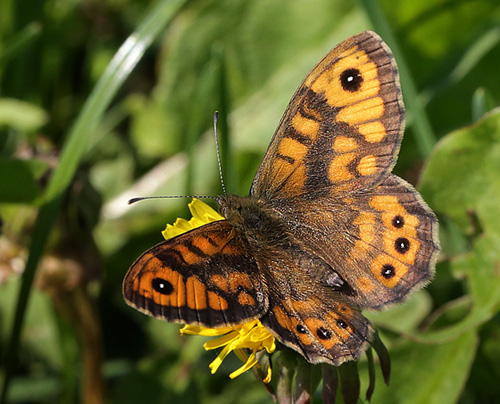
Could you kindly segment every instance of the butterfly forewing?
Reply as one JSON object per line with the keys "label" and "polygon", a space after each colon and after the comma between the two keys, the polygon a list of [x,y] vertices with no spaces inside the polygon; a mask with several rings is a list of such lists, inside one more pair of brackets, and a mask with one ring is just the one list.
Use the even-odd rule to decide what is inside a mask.
{"label": "butterfly forewing", "polygon": [[368,31],[354,36],[334,48],[312,71],[300,86],[291,101],[273,138],[252,185],[251,194],[269,199],[300,197],[311,199],[320,196],[336,195],[370,187],[379,182],[392,170],[400,146],[404,121],[404,109],[396,64],[389,49],[377,34]]}
{"label": "butterfly forewing", "polygon": [[124,297],[130,305],[147,314],[170,321],[214,327],[226,326],[241,323],[261,316],[267,310],[267,300],[255,261],[246,251],[245,247],[228,221],[216,221],[158,244],[140,256],[130,268],[125,278],[123,286]]}

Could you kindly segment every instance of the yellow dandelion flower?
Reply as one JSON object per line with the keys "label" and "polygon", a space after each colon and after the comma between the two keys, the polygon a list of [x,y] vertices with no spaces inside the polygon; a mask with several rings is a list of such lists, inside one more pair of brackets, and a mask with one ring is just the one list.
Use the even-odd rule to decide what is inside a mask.
{"label": "yellow dandelion flower", "polygon": [[[230,374],[230,378],[233,379],[258,364],[258,356],[260,352],[264,350],[268,353],[274,352],[276,347],[275,339],[261,323],[258,319],[239,325],[214,329],[197,326],[187,325],[180,330],[181,334],[188,335],[219,336],[220,337],[207,342],[203,345],[206,351],[224,347],[216,359],[209,365],[212,374],[216,372],[229,353],[233,351],[244,364],[238,369]],[[266,372],[267,376],[263,381],[267,384],[271,379],[271,368],[267,367]],[[248,356],[245,352],[245,349],[252,350]]]}
{"label": "yellow dandelion flower", "polygon": [[[243,324],[215,329],[191,325],[187,325],[180,330],[181,334],[186,335],[219,336],[220,337],[203,344],[206,351],[224,347],[216,359],[208,366],[214,374],[229,353],[234,352],[244,365],[229,375],[232,379],[240,375],[254,366],[260,366],[258,360],[265,350],[269,354],[275,351],[276,346],[275,337],[256,319]],[[226,219],[208,205],[195,198],[188,206],[192,215],[190,220],[178,218],[173,225],[168,224],[162,234],[166,240],[205,224],[219,220]],[[271,369],[268,365],[265,370],[266,376],[262,382],[269,383],[271,379]],[[245,351],[249,350],[249,356]]]}
{"label": "yellow dandelion flower", "polygon": [[195,198],[188,205],[189,209],[193,217],[189,221],[182,218],[178,218],[173,225],[168,224],[162,234],[165,239],[172,238],[188,231],[214,221],[221,220],[225,220],[225,218],[208,205]]}

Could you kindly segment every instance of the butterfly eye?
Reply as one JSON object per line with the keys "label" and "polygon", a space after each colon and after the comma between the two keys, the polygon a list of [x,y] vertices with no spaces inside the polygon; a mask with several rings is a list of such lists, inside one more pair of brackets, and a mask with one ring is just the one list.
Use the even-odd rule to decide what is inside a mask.
{"label": "butterfly eye", "polygon": [[162,294],[166,295],[170,295],[173,291],[174,289],[172,284],[168,281],[161,278],[154,278],[152,281],[152,286],[155,291]]}
{"label": "butterfly eye", "polygon": [[340,77],[341,84],[344,90],[351,92],[355,92],[359,90],[363,81],[363,78],[359,70],[354,68],[350,68],[343,71]]}

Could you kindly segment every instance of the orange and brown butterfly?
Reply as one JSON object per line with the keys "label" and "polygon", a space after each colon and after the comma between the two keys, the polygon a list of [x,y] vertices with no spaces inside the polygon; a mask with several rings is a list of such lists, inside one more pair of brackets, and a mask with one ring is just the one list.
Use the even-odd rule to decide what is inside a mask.
{"label": "orange and brown butterfly", "polygon": [[371,342],[372,325],[360,312],[364,309],[380,309],[402,300],[432,278],[439,247],[436,217],[413,187],[390,172],[396,162],[403,134],[405,115],[396,63],[389,48],[377,34],[367,31],[345,40],[328,53],[311,72],[299,87],[286,110],[255,177],[248,197],[222,196],[216,198],[225,220],[215,221],[163,242],[147,251],[134,262],[124,280],[123,291],[127,303],[145,313],[165,320],[214,328],[240,324],[257,319],[283,344],[297,351],[312,363],[324,362],[339,365],[345,361],[358,359]]}

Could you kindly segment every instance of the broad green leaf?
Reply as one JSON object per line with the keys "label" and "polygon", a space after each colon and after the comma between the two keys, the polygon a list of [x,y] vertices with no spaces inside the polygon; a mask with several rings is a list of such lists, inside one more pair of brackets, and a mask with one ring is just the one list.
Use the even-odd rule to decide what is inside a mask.
{"label": "broad green leaf", "polygon": [[373,403],[396,404],[449,404],[456,403],[467,379],[475,354],[478,338],[475,331],[469,331],[450,341],[440,344],[418,343],[414,341],[404,340],[400,346],[394,347],[391,351],[392,373],[390,386],[377,385],[372,401]]}
{"label": "broad green leaf", "polygon": [[403,332],[410,333],[417,328],[430,311],[432,306],[432,302],[428,293],[424,289],[412,295],[404,304],[397,305],[386,310],[377,312],[363,312],[376,326],[381,326],[395,332]]}
{"label": "broad green leaf", "polygon": [[465,277],[472,301],[472,310],[468,316],[458,324],[427,336],[434,338],[449,338],[458,332],[463,332],[481,324],[491,318],[500,307],[500,278],[498,274],[498,266],[500,262],[500,217],[499,213],[500,198],[500,110],[496,110],[475,125],[454,132],[444,138],[437,146],[423,174],[420,188],[426,199],[439,215],[446,217],[458,224],[460,231],[467,235],[472,244],[468,253],[459,256],[451,261],[451,269],[458,277]]}
{"label": "broad green leaf", "polygon": [[500,236],[500,216],[498,210],[500,195],[500,110],[496,110],[474,126],[464,128],[454,132],[442,139],[435,149],[422,175],[420,189],[427,201],[437,212],[453,219],[468,234],[475,232],[473,216],[476,214],[484,232],[492,231]]}

